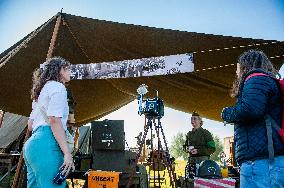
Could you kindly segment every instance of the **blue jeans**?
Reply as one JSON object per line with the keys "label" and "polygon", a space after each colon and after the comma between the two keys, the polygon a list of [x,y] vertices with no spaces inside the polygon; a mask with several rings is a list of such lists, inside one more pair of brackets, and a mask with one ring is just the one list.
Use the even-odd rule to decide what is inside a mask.
{"label": "blue jeans", "polygon": [[243,188],[284,188],[284,156],[278,156],[274,158],[273,164],[269,164],[269,159],[262,159],[253,161],[249,161],[245,162],[241,165],[240,174],[240,187]]}
{"label": "blue jeans", "polygon": [[23,149],[24,157],[27,168],[27,180],[28,188],[66,188],[66,182],[63,182],[61,186],[53,183],[53,179],[58,172],[60,167],[63,163],[63,154],[57,142],[54,137],[52,132],[50,126],[40,126],[32,135],[26,142]]}

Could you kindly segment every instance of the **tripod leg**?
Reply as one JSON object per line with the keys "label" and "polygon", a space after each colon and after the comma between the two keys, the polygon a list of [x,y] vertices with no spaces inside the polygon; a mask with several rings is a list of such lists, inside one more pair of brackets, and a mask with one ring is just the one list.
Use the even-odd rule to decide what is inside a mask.
{"label": "tripod leg", "polygon": [[[153,122],[154,120],[155,119],[151,120],[151,125],[150,124],[151,132],[151,150],[152,152],[150,157],[152,166],[153,168],[154,175],[153,178],[154,187],[156,187],[156,164],[154,156],[155,152],[154,154],[153,138],[153,129],[152,122],[153,124],[152,120]],[[151,175],[151,167],[150,169],[151,165],[149,168],[149,175]]]}
{"label": "tripod leg", "polygon": [[130,185],[131,187],[133,177],[136,172],[136,167],[142,151],[143,144],[145,143],[145,138],[146,140],[147,133],[149,129],[149,128],[151,125],[152,124],[151,119],[148,119],[147,123],[144,127],[144,133],[142,138],[140,142],[139,140],[139,148],[137,156],[136,155],[135,165],[132,170],[131,175],[129,178],[129,179],[128,183],[126,187],[129,188],[130,188]]}
{"label": "tripod leg", "polygon": [[175,187],[176,180],[174,174],[171,162],[170,161],[169,149],[168,148],[165,136],[161,123],[160,118],[158,118],[158,126],[160,130],[161,128],[161,131],[163,138],[166,150],[165,152],[166,156],[166,161],[167,165],[166,165],[168,170],[171,184],[173,188]]}
{"label": "tripod leg", "polygon": [[[164,162],[165,166],[167,169],[170,179],[170,185],[174,186],[173,185],[173,183],[171,175],[169,165],[171,164],[168,162],[168,158],[167,160],[168,156],[164,153],[166,153],[163,149],[161,141],[159,131],[160,133],[160,127],[155,125],[155,129],[157,133],[158,137],[158,146],[162,154],[161,158],[163,159],[162,161]],[[165,158],[164,156],[163,154],[165,154]]]}
{"label": "tripod leg", "polygon": [[160,153],[161,155],[161,143],[159,133],[159,128],[157,128],[156,122],[154,119],[154,125],[156,132],[158,140],[158,162],[157,160],[158,164],[158,179],[159,187],[161,187],[160,174],[159,170],[160,170],[161,157]]}

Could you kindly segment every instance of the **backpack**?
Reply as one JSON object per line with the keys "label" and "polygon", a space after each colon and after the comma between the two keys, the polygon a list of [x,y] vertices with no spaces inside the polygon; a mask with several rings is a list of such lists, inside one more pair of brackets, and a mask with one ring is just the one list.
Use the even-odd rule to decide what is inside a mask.
{"label": "backpack", "polygon": [[279,127],[275,121],[271,116],[267,115],[265,116],[266,128],[267,130],[268,144],[269,160],[273,159],[274,155],[273,143],[272,136],[272,127],[276,129],[279,135],[282,142],[283,144],[284,142],[284,79],[278,79],[263,73],[252,73],[254,74],[250,74],[245,80],[245,82],[251,78],[257,76],[264,76],[269,77],[275,80],[278,84],[281,91],[281,101],[282,105],[281,122],[281,127]]}
{"label": "backpack", "polygon": [[272,125],[277,131],[280,136],[282,142],[284,143],[284,102],[283,104],[284,100],[284,79],[278,79],[270,76],[266,74],[260,73],[254,73],[250,75],[245,79],[245,82],[251,78],[255,76],[266,76],[271,78],[277,81],[278,85],[280,86],[282,102],[282,109],[281,122],[282,124],[280,128],[278,125],[277,126],[274,120],[272,121],[274,121]]}

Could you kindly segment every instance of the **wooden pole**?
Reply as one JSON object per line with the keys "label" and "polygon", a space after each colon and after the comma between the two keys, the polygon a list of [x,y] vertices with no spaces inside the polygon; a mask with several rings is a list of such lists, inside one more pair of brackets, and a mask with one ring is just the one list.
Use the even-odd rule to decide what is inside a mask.
{"label": "wooden pole", "polygon": [[52,22],[58,15],[56,15],[50,19],[38,29],[34,31],[30,34],[28,36],[26,39],[13,49],[0,59],[0,68],[4,66],[9,60],[23,48],[24,48],[29,45],[29,43],[38,33],[42,31],[43,27],[44,28]]}
{"label": "wooden pole", "polygon": [[[60,25],[61,25],[62,16],[60,13],[57,18],[56,22],[52,36],[49,47],[46,60],[52,57],[54,50],[57,37]],[[19,181],[22,168],[23,164],[24,164],[23,151],[22,152],[18,162],[15,176],[13,180],[13,183],[12,188],[17,188],[18,186]],[[25,136],[24,143],[25,143],[30,136],[31,132],[27,129]]]}
{"label": "wooden pole", "polygon": [[4,119],[5,111],[1,110],[0,111],[0,129],[2,127],[3,119]]}
{"label": "wooden pole", "polygon": [[48,53],[47,54],[47,58],[45,59],[51,58],[53,54],[55,46],[56,41],[57,39],[59,28],[61,24],[62,19],[62,15],[60,13],[59,15],[56,22],[53,33],[49,47]]}
{"label": "wooden pole", "polygon": [[[12,188],[17,188],[18,186],[18,185],[20,178],[22,167],[24,163],[23,152],[22,150],[19,160],[19,163],[18,161],[16,172],[14,177],[13,182]],[[31,133],[27,127],[27,130],[25,135],[24,144],[27,141],[30,136]]]}

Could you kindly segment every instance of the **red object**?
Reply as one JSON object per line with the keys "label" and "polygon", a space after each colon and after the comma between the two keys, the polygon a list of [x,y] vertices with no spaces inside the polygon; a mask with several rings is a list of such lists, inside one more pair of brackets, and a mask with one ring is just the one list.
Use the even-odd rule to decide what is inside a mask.
{"label": "red object", "polygon": [[279,85],[281,90],[282,102],[282,112],[281,125],[282,123],[281,128],[280,126],[278,130],[277,130],[279,135],[280,135],[281,140],[284,144],[284,79],[278,79],[270,76],[266,74],[260,73],[254,73],[250,75],[245,79],[245,82],[251,78],[255,76],[264,76],[269,77],[277,81]]}
{"label": "red object", "polygon": [[200,178],[196,178],[194,181],[194,188],[209,188],[207,187],[214,188],[235,188],[235,186],[236,180],[230,178],[218,179],[208,179]]}

